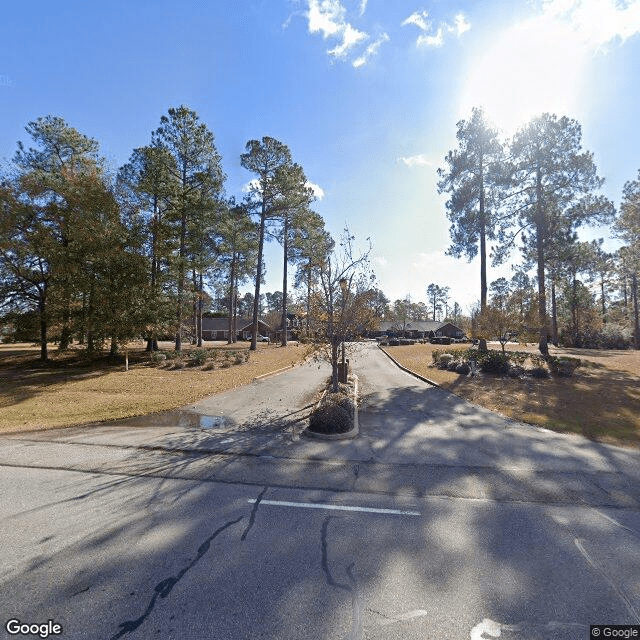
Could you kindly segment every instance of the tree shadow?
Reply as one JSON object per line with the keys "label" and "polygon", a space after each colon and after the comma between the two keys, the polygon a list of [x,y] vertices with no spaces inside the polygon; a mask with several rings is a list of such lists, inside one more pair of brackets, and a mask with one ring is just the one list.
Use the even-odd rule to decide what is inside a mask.
{"label": "tree shadow", "polygon": [[[636,624],[640,598],[636,579],[640,569],[639,479],[628,473],[638,462],[638,454],[513,423],[438,389],[416,386],[368,394],[360,411],[360,438],[370,447],[371,457],[357,462],[359,471],[345,487],[330,489],[309,479],[310,460],[288,462],[269,453],[296,447],[297,415],[262,414],[246,422],[195,415],[163,439],[164,450],[133,448],[122,464],[66,477],[57,489],[14,515],[9,524],[24,535],[24,548],[33,547],[29,560],[2,580],[1,609],[22,620],[54,619],[63,623],[66,638],[328,638],[490,638],[529,640],[585,638],[589,625],[605,621]],[[416,512],[420,515],[309,509],[267,502],[384,508]],[[245,472],[232,483],[215,476],[231,463]],[[51,524],[46,531],[33,525],[36,513]],[[257,477],[255,461],[263,465],[264,475]],[[83,527],[87,512],[94,514],[88,527]],[[122,426],[123,432],[136,428],[133,421]],[[204,454],[220,449],[223,455]]]}

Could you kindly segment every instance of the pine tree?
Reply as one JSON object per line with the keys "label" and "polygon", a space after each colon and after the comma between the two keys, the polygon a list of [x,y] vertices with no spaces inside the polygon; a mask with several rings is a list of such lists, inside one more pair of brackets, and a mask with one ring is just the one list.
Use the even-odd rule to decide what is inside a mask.
{"label": "pine tree", "polygon": [[165,149],[172,157],[172,163],[167,168],[174,186],[166,212],[166,217],[177,240],[177,253],[174,260],[176,295],[175,336],[175,350],[180,353],[182,346],[182,335],[185,312],[188,301],[185,291],[189,272],[196,273],[196,288],[198,288],[198,275],[202,276],[208,254],[211,249],[204,237],[214,225],[220,195],[225,177],[221,167],[221,158],[215,146],[213,133],[200,121],[197,113],[184,106],[168,109],[168,115],[162,116],[160,126],[154,133],[152,139],[153,145]]}
{"label": "pine tree", "polygon": [[[567,229],[572,231],[584,224],[609,222],[614,214],[613,205],[603,197],[594,195],[604,182],[598,177],[592,153],[581,150],[581,127],[577,121],[544,113],[517,132],[511,142],[510,152],[512,158],[509,169],[511,193],[506,205],[510,224],[517,228],[517,233],[523,233],[527,244],[535,249],[538,284],[538,296],[539,350],[544,356],[548,355],[548,334],[546,284],[546,255],[550,234],[550,221],[559,210],[568,222]],[[500,235],[502,241],[506,243],[506,234],[503,229]]]}
{"label": "pine tree", "polygon": [[457,123],[459,148],[449,152],[445,159],[449,169],[439,169],[438,174],[441,179],[438,184],[438,193],[450,193],[446,204],[447,216],[451,224],[449,232],[452,242],[446,253],[455,257],[466,256],[470,262],[480,251],[481,295],[480,299],[481,309],[487,306],[487,241],[495,238],[496,219],[495,215],[496,203],[496,190],[503,159],[503,148],[498,138],[497,131],[488,124],[482,109],[474,108],[469,121],[463,120]]}

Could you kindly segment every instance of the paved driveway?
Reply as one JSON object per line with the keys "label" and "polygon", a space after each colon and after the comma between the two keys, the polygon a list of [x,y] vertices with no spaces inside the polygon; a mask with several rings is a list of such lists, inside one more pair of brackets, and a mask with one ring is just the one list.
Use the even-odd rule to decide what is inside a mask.
{"label": "paved driveway", "polygon": [[351,356],[364,399],[359,414],[362,435],[353,441],[323,442],[302,438],[303,417],[330,370],[320,361],[209,399],[180,411],[103,426],[0,437],[0,477],[4,498],[0,506],[0,611],[6,620],[61,623],[65,639],[107,638],[111,640],[289,638],[318,640],[415,639],[587,640],[591,623],[640,624],[640,459],[637,451],[597,445],[576,436],[563,436],[504,419],[404,374],[373,345],[363,344]]}

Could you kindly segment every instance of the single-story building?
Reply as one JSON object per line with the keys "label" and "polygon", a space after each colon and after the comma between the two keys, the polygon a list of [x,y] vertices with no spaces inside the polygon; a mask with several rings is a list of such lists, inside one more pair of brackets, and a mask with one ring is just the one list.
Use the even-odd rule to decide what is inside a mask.
{"label": "single-story building", "polygon": [[[202,322],[202,334],[203,340],[228,340],[229,334],[229,317],[203,317]],[[250,338],[252,334],[252,319],[238,317],[236,321],[237,335],[237,339],[241,340]],[[272,338],[274,333],[272,328],[262,320],[258,320],[258,331],[259,335]]]}
{"label": "single-story building", "polygon": [[[292,313],[287,313],[286,320],[287,339],[297,340],[304,324],[304,317],[298,314]],[[275,340],[281,340],[282,334],[282,323],[281,321],[275,333]]]}
{"label": "single-story building", "polygon": [[408,321],[404,323],[396,321],[381,321],[379,331],[369,333],[369,337],[389,336],[416,339],[429,339],[435,337],[447,337],[459,339],[464,338],[464,331],[455,325],[449,322],[431,321]]}

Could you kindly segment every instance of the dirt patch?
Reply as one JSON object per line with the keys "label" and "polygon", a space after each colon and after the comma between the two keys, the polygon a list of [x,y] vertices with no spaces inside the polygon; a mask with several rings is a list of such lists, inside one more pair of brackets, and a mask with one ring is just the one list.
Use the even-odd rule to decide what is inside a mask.
{"label": "dirt patch", "polygon": [[[439,345],[418,344],[388,348],[388,352],[405,367],[431,380],[459,396],[509,417],[557,431],[577,433],[602,442],[640,447],[640,351],[620,351],[550,348],[551,355],[576,357],[581,359],[582,365],[571,378],[532,379],[514,379],[489,375],[470,377],[432,367],[432,350],[449,348]],[[508,350],[537,352],[537,346],[510,344]],[[469,345],[456,345],[451,348],[467,349]]]}
{"label": "dirt patch", "polygon": [[[255,377],[300,363],[309,353],[309,348],[292,342],[286,349],[275,345],[260,344],[257,351],[250,353],[248,362],[205,370],[207,365],[175,368],[165,363],[155,367],[151,363],[142,343],[129,345],[129,371],[125,371],[124,356],[113,359],[106,357],[90,360],[83,359],[81,350],[63,354],[51,349],[51,363],[42,366],[37,359],[38,349],[25,345],[2,345],[0,352],[0,433],[68,426],[125,418],[180,407],[197,401],[207,396],[250,383]],[[230,345],[215,342],[215,348],[245,353],[249,348],[249,342]],[[186,360],[192,347],[184,348]]]}

